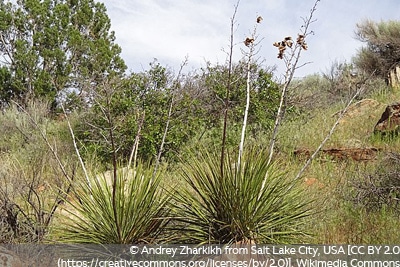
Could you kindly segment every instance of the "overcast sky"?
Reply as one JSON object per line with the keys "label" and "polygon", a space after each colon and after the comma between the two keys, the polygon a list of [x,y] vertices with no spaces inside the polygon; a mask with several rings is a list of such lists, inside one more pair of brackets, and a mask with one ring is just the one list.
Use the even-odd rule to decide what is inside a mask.
{"label": "overcast sky", "polygon": [[[204,66],[206,61],[213,63],[224,63],[226,59],[226,53],[222,51],[228,49],[230,33],[230,22],[237,0],[103,0],[106,6],[111,19],[112,27],[116,34],[116,41],[122,48],[122,55],[130,71],[140,71],[148,68],[148,64],[156,57],[162,65],[166,65],[178,71],[181,62],[188,56],[189,64],[186,71]],[[335,60],[350,62],[352,57],[363,44],[354,38],[354,33],[357,23],[365,19],[371,19],[375,21],[400,19],[400,0],[321,0],[314,15],[315,21],[310,28],[315,34],[307,39],[309,50],[304,52],[300,63],[313,62],[297,70],[296,76],[300,77],[317,72],[325,72]],[[235,47],[234,55],[237,61],[241,56],[240,48],[245,48],[243,41],[252,31],[257,16],[261,16],[265,19],[258,26],[258,34],[261,39],[259,57],[264,60],[267,65],[278,67],[277,73],[278,77],[284,71],[283,62],[277,58],[277,49],[271,45],[289,35],[296,37],[303,22],[302,17],[308,16],[316,0],[240,0],[236,18]]]}

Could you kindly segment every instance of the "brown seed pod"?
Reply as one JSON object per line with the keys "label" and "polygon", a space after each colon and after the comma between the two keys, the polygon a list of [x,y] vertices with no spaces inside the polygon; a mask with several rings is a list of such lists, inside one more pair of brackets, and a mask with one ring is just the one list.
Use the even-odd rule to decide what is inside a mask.
{"label": "brown seed pod", "polygon": [[298,34],[298,37],[296,41],[298,42],[296,43],[301,45],[304,41],[305,36],[301,34]]}
{"label": "brown seed pod", "polygon": [[254,43],[254,38],[246,38],[244,42],[245,45],[248,46],[253,43]]}
{"label": "brown seed pod", "polygon": [[293,41],[292,40],[288,40],[285,42],[288,47],[291,48],[293,44]]}

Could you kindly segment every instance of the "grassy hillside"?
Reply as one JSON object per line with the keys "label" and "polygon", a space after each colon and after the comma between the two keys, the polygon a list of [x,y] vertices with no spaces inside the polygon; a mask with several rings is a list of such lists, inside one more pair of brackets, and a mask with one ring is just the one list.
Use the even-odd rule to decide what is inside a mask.
{"label": "grassy hillside", "polygon": [[[386,106],[400,98],[400,90],[391,90],[378,81],[370,83],[341,120],[334,133],[322,149],[355,148],[375,148],[377,152],[373,160],[357,161],[350,159],[339,159],[322,153],[316,157],[295,185],[289,184],[306,162],[307,157],[293,155],[296,149],[314,151],[329,132],[349,99],[348,94],[333,98],[323,80],[309,85],[314,76],[298,80],[293,86],[289,110],[278,135],[277,152],[274,165],[277,173],[276,186],[296,187],[296,199],[290,198],[280,191],[273,198],[294,201],[292,207],[303,207],[299,203],[311,201],[312,215],[302,218],[299,214],[295,215],[302,223],[296,225],[300,238],[295,242],[328,244],[349,243],[379,243],[392,244],[400,242],[400,232],[398,203],[399,169],[400,138],[395,137],[383,139],[373,134],[373,129]],[[0,113],[1,130],[0,147],[0,201],[1,205],[0,218],[1,242],[19,242],[56,241],[67,232],[53,231],[54,226],[62,226],[69,221],[57,214],[68,214],[65,210],[78,210],[75,193],[84,193],[85,175],[76,154],[65,117],[58,117],[48,112],[47,103],[31,103],[25,110],[15,106]],[[177,155],[183,162],[169,162],[164,160],[159,169],[160,189],[151,193],[158,198],[168,190],[185,193],[176,199],[162,198],[164,207],[167,200],[179,208],[191,210],[191,204],[179,205],[179,201],[189,200],[186,196],[196,194],[196,187],[187,187],[196,175],[188,174],[191,154],[184,151],[209,145],[219,138],[214,132],[203,139],[197,137],[180,150]],[[90,212],[109,216],[109,225],[113,224],[112,216],[113,174],[110,170],[103,176],[104,167],[93,155],[84,159],[90,177],[106,181],[98,187],[105,194],[100,194],[100,202],[87,207]],[[269,142],[268,135],[253,132],[247,142],[265,151]],[[206,162],[196,162],[197,173],[213,172],[213,167]],[[136,177],[136,172],[119,178],[125,189],[120,191],[122,200],[127,188],[125,184]],[[159,235],[163,237],[170,236],[167,229],[157,232],[157,236],[142,237],[135,234],[137,240],[155,240]],[[81,113],[69,115],[69,121],[73,127],[80,119]],[[260,190],[259,184],[263,178],[254,176],[254,181],[260,181],[246,186]],[[272,242],[290,242],[295,239],[272,239],[257,237]],[[143,168],[146,177],[152,177],[152,165]],[[96,220],[99,216],[88,215],[87,220]],[[122,225],[115,224],[108,230],[113,231]],[[133,214],[121,212],[122,219]],[[155,226],[151,224],[143,232],[150,231]],[[106,234],[97,240],[109,240]],[[132,221],[126,226],[136,229]],[[227,166],[227,172],[233,171],[232,166]],[[213,201],[218,202],[221,196],[217,195]],[[94,198],[85,196],[86,203]],[[124,212],[135,212],[136,207]],[[237,207],[231,203],[230,211]],[[237,212],[231,216],[242,216]],[[169,225],[166,221],[158,225]],[[229,182],[222,187],[230,187]],[[131,193],[139,189],[131,188]],[[68,229],[70,236],[75,234]],[[281,206],[284,210],[290,206]],[[164,214],[165,210],[156,210]],[[243,173],[248,171],[244,166]]]}
{"label": "grassy hillside", "polygon": [[[400,149],[400,139],[396,137],[392,138],[383,138],[373,134],[374,127],[387,105],[397,101],[400,97],[400,91],[388,89],[383,85],[378,83],[368,87],[364,95],[353,104],[338,125],[334,133],[322,149],[359,148],[376,148],[378,152],[374,160],[362,161],[356,161],[352,159],[339,159],[321,154],[312,163],[303,175],[302,179],[304,185],[315,200],[315,207],[318,212],[311,221],[309,225],[313,235],[308,242],[325,244],[352,243],[384,243],[393,244],[398,243],[400,239],[398,219],[399,215],[397,204],[391,205],[378,204],[377,198],[385,199],[397,197],[399,181],[398,170],[390,159],[395,152],[397,159]],[[345,99],[316,104],[317,108],[309,107],[305,112],[297,114],[285,122],[280,135],[280,160],[286,163],[288,171],[294,176],[301,168],[306,161],[305,157],[295,157],[292,152],[298,149],[307,149],[313,152],[325,137],[338,118],[340,111],[346,106]],[[324,92],[323,88],[314,88],[306,87],[310,96],[310,90],[318,90],[317,96],[314,95],[313,101],[318,101],[318,94],[322,102],[328,98]],[[389,187],[393,189],[393,196],[379,192],[379,187]],[[300,95],[305,94],[300,87]]]}

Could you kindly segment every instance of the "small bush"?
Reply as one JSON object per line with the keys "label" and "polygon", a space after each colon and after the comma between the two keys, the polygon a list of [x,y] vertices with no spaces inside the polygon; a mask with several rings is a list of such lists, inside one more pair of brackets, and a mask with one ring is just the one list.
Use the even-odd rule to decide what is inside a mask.
{"label": "small bush", "polygon": [[400,211],[400,154],[396,153],[390,153],[382,160],[381,164],[375,172],[371,174],[366,174],[361,181],[354,183],[355,193],[354,201],[358,204],[364,206],[369,210],[378,210],[385,207],[395,210]]}
{"label": "small bush", "polygon": [[63,193],[57,189],[67,190],[69,183],[60,167],[59,163],[52,152],[50,146],[55,151],[60,151],[57,156],[60,161],[65,162],[64,171],[72,177],[76,169],[75,159],[66,126],[63,122],[54,121],[49,118],[49,104],[41,101],[31,101],[24,108],[16,105],[11,105],[0,114],[0,162],[0,243],[14,243],[41,242],[46,239],[54,214],[60,203]]}

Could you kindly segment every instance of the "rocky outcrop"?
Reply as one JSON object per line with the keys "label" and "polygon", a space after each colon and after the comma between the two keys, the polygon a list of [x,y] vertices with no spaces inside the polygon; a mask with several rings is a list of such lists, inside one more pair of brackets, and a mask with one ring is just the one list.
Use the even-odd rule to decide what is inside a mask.
{"label": "rocky outcrop", "polygon": [[[373,99],[363,99],[351,105],[347,110],[347,111],[342,120],[345,120],[349,118],[358,118],[362,116],[367,114],[368,116],[381,105],[380,104],[379,102]],[[337,112],[333,115],[338,115],[343,111],[341,110]]]}
{"label": "rocky outcrop", "polygon": [[[376,160],[379,149],[371,147],[372,148],[338,148],[322,149],[320,152],[320,157],[327,159],[338,160],[342,160],[351,159],[357,161],[367,161]],[[298,149],[294,151],[294,156],[302,158],[309,158],[314,151],[307,149]]]}
{"label": "rocky outcrop", "polygon": [[388,83],[390,87],[394,89],[398,89],[400,84],[400,67],[399,65],[395,65],[397,66],[392,67],[389,71]]}
{"label": "rocky outcrop", "polygon": [[379,133],[383,135],[389,135],[398,134],[400,131],[400,102],[396,102],[386,107],[386,108],[381,117],[377,123],[374,129],[374,133]]}
{"label": "rocky outcrop", "polygon": [[[348,107],[347,111],[341,119],[340,122],[341,125],[348,123],[351,124],[355,121],[364,120],[369,120],[374,121],[380,114],[378,113],[381,108],[383,109],[382,104],[377,101],[373,99],[364,99],[352,104]],[[340,110],[332,115],[332,117],[339,116],[344,110]]]}

